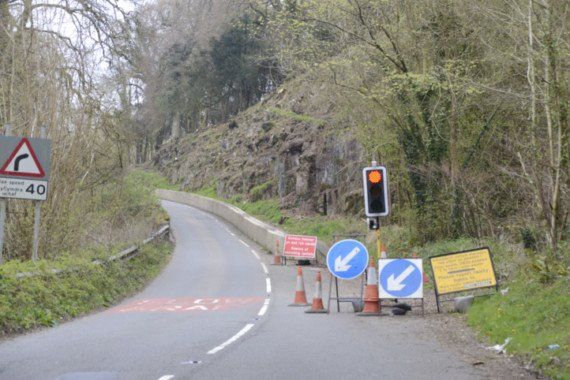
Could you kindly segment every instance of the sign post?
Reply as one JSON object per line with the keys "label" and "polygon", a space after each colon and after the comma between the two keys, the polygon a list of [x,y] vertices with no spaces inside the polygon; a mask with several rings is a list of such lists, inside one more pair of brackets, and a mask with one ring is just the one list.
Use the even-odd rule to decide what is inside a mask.
{"label": "sign post", "polygon": [[[3,262],[3,255],[4,235],[6,214],[7,200],[0,196],[0,264],[4,263]],[[5,135],[8,136],[11,134],[11,125],[6,123],[5,128]]]}
{"label": "sign post", "polygon": [[[32,259],[34,261],[38,260],[39,240],[40,225],[41,213],[41,201],[37,200],[34,201],[35,205],[34,226],[33,248]],[[42,126],[40,130],[40,137],[45,140],[46,137],[46,127]]]}
{"label": "sign post", "polygon": [[47,199],[50,163],[51,141],[45,138],[45,127],[41,128],[41,139],[9,136],[9,127],[7,127],[7,136],[0,136],[0,224],[2,231],[0,237],[0,256],[2,250],[6,198],[35,200],[34,239],[32,258],[35,262],[38,257],[38,250],[41,206],[40,202]]}
{"label": "sign post", "polygon": [[3,256],[2,251],[3,253],[4,233],[5,216],[6,212],[6,200],[2,198],[0,198],[0,264],[4,263],[3,262]]}

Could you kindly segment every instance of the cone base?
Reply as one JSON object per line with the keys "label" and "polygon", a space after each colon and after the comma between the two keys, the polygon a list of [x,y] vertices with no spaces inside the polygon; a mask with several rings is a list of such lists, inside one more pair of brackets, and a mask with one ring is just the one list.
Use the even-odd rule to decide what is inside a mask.
{"label": "cone base", "polygon": [[311,304],[307,303],[291,303],[293,304],[289,304],[288,306],[295,307],[304,307],[311,306]]}
{"label": "cone base", "polygon": [[358,316],[381,316],[381,312],[359,312],[355,314]]}
{"label": "cone base", "polygon": [[328,311],[326,309],[320,310],[315,310],[309,309],[311,310],[306,310],[305,313],[312,314],[328,314]]}

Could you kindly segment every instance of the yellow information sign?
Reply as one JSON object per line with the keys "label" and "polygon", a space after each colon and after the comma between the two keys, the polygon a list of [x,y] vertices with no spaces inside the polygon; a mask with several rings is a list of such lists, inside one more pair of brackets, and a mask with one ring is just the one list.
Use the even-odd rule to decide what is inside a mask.
{"label": "yellow information sign", "polygon": [[432,268],[437,289],[439,295],[486,287],[492,287],[497,285],[494,269],[489,248],[476,248],[478,249],[443,255],[430,258]]}

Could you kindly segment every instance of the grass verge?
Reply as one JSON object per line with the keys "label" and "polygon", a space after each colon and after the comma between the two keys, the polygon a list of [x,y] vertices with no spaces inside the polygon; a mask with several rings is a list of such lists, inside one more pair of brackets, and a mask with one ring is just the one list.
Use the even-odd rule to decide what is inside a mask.
{"label": "grass verge", "polygon": [[488,298],[481,298],[476,300],[468,315],[468,324],[489,338],[491,342],[503,344],[507,338],[512,338],[506,347],[508,353],[519,355],[543,373],[553,379],[570,379],[570,279],[561,277],[549,285],[541,283],[531,274],[519,277],[507,285],[510,291],[504,296],[498,294]]}
{"label": "grass verge", "polygon": [[[59,259],[55,266],[73,268],[75,269],[55,276],[48,270],[52,267],[45,263],[38,266],[32,263],[9,263],[0,267],[0,334],[4,336],[40,327],[54,326],[64,321],[100,308],[111,306],[121,299],[136,292],[145,286],[149,280],[155,277],[167,262],[172,248],[169,242],[145,245],[137,255],[128,260],[119,260],[102,265],[93,265],[87,255],[82,257],[66,257]],[[15,278],[16,273],[24,271],[39,271],[41,275],[19,279]]]}

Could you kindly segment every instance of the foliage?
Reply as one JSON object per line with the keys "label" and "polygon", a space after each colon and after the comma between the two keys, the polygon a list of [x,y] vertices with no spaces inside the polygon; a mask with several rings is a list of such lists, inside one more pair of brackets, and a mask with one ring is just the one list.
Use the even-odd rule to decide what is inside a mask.
{"label": "foliage", "polygon": [[[482,298],[476,299],[473,306],[469,312],[468,321],[471,326],[488,336],[492,343],[503,344],[506,338],[513,338],[506,347],[507,352],[519,354],[525,357],[537,368],[553,379],[566,379],[570,378],[570,313],[570,283],[567,276],[559,278],[545,287],[536,276],[521,276],[508,285],[508,292],[505,296],[498,294],[488,298]],[[550,344],[558,344],[561,348],[554,350],[548,350]]]}
{"label": "foliage", "polygon": [[[54,326],[64,321],[103,307],[109,307],[124,297],[134,293],[139,290],[160,271],[167,261],[171,250],[171,243],[162,243],[155,245],[145,245],[136,256],[129,260],[120,260],[101,265],[95,265],[90,262],[97,256],[92,253],[75,254],[61,257],[56,262],[24,263],[9,263],[0,267],[0,335],[7,335],[45,326]],[[37,276],[16,279],[14,274],[27,271],[42,272]],[[54,267],[63,267],[69,269],[65,273],[54,275],[49,270]]]}
{"label": "foliage", "polygon": [[139,169],[130,171],[130,172],[126,179],[127,184],[129,188],[136,189],[146,195],[152,195],[155,189],[180,190],[180,186],[173,184],[165,177],[156,172]]}
{"label": "foliage", "polygon": [[302,122],[319,126],[325,126],[325,121],[317,119],[309,115],[305,115],[296,113],[295,112],[281,109],[280,108],[270,107],[268,111],[278,116],[289,118],[293,120],[298,122]]}
{"label": "foliage", "polygon": [[275,186],[275,181],[271,180],[266,182],[265,182],[251,188],[249,192],[251,200],[251,201],[255,202],[261,200],[265,195],[269,193],[271,189]]}
{"label": "foliage", "polygon": [[195,192],[196,194],[212,198],[216,198],[217,197],[216,186],[214,185],[210,185],[212,186],[207,186],[200,189]]}

